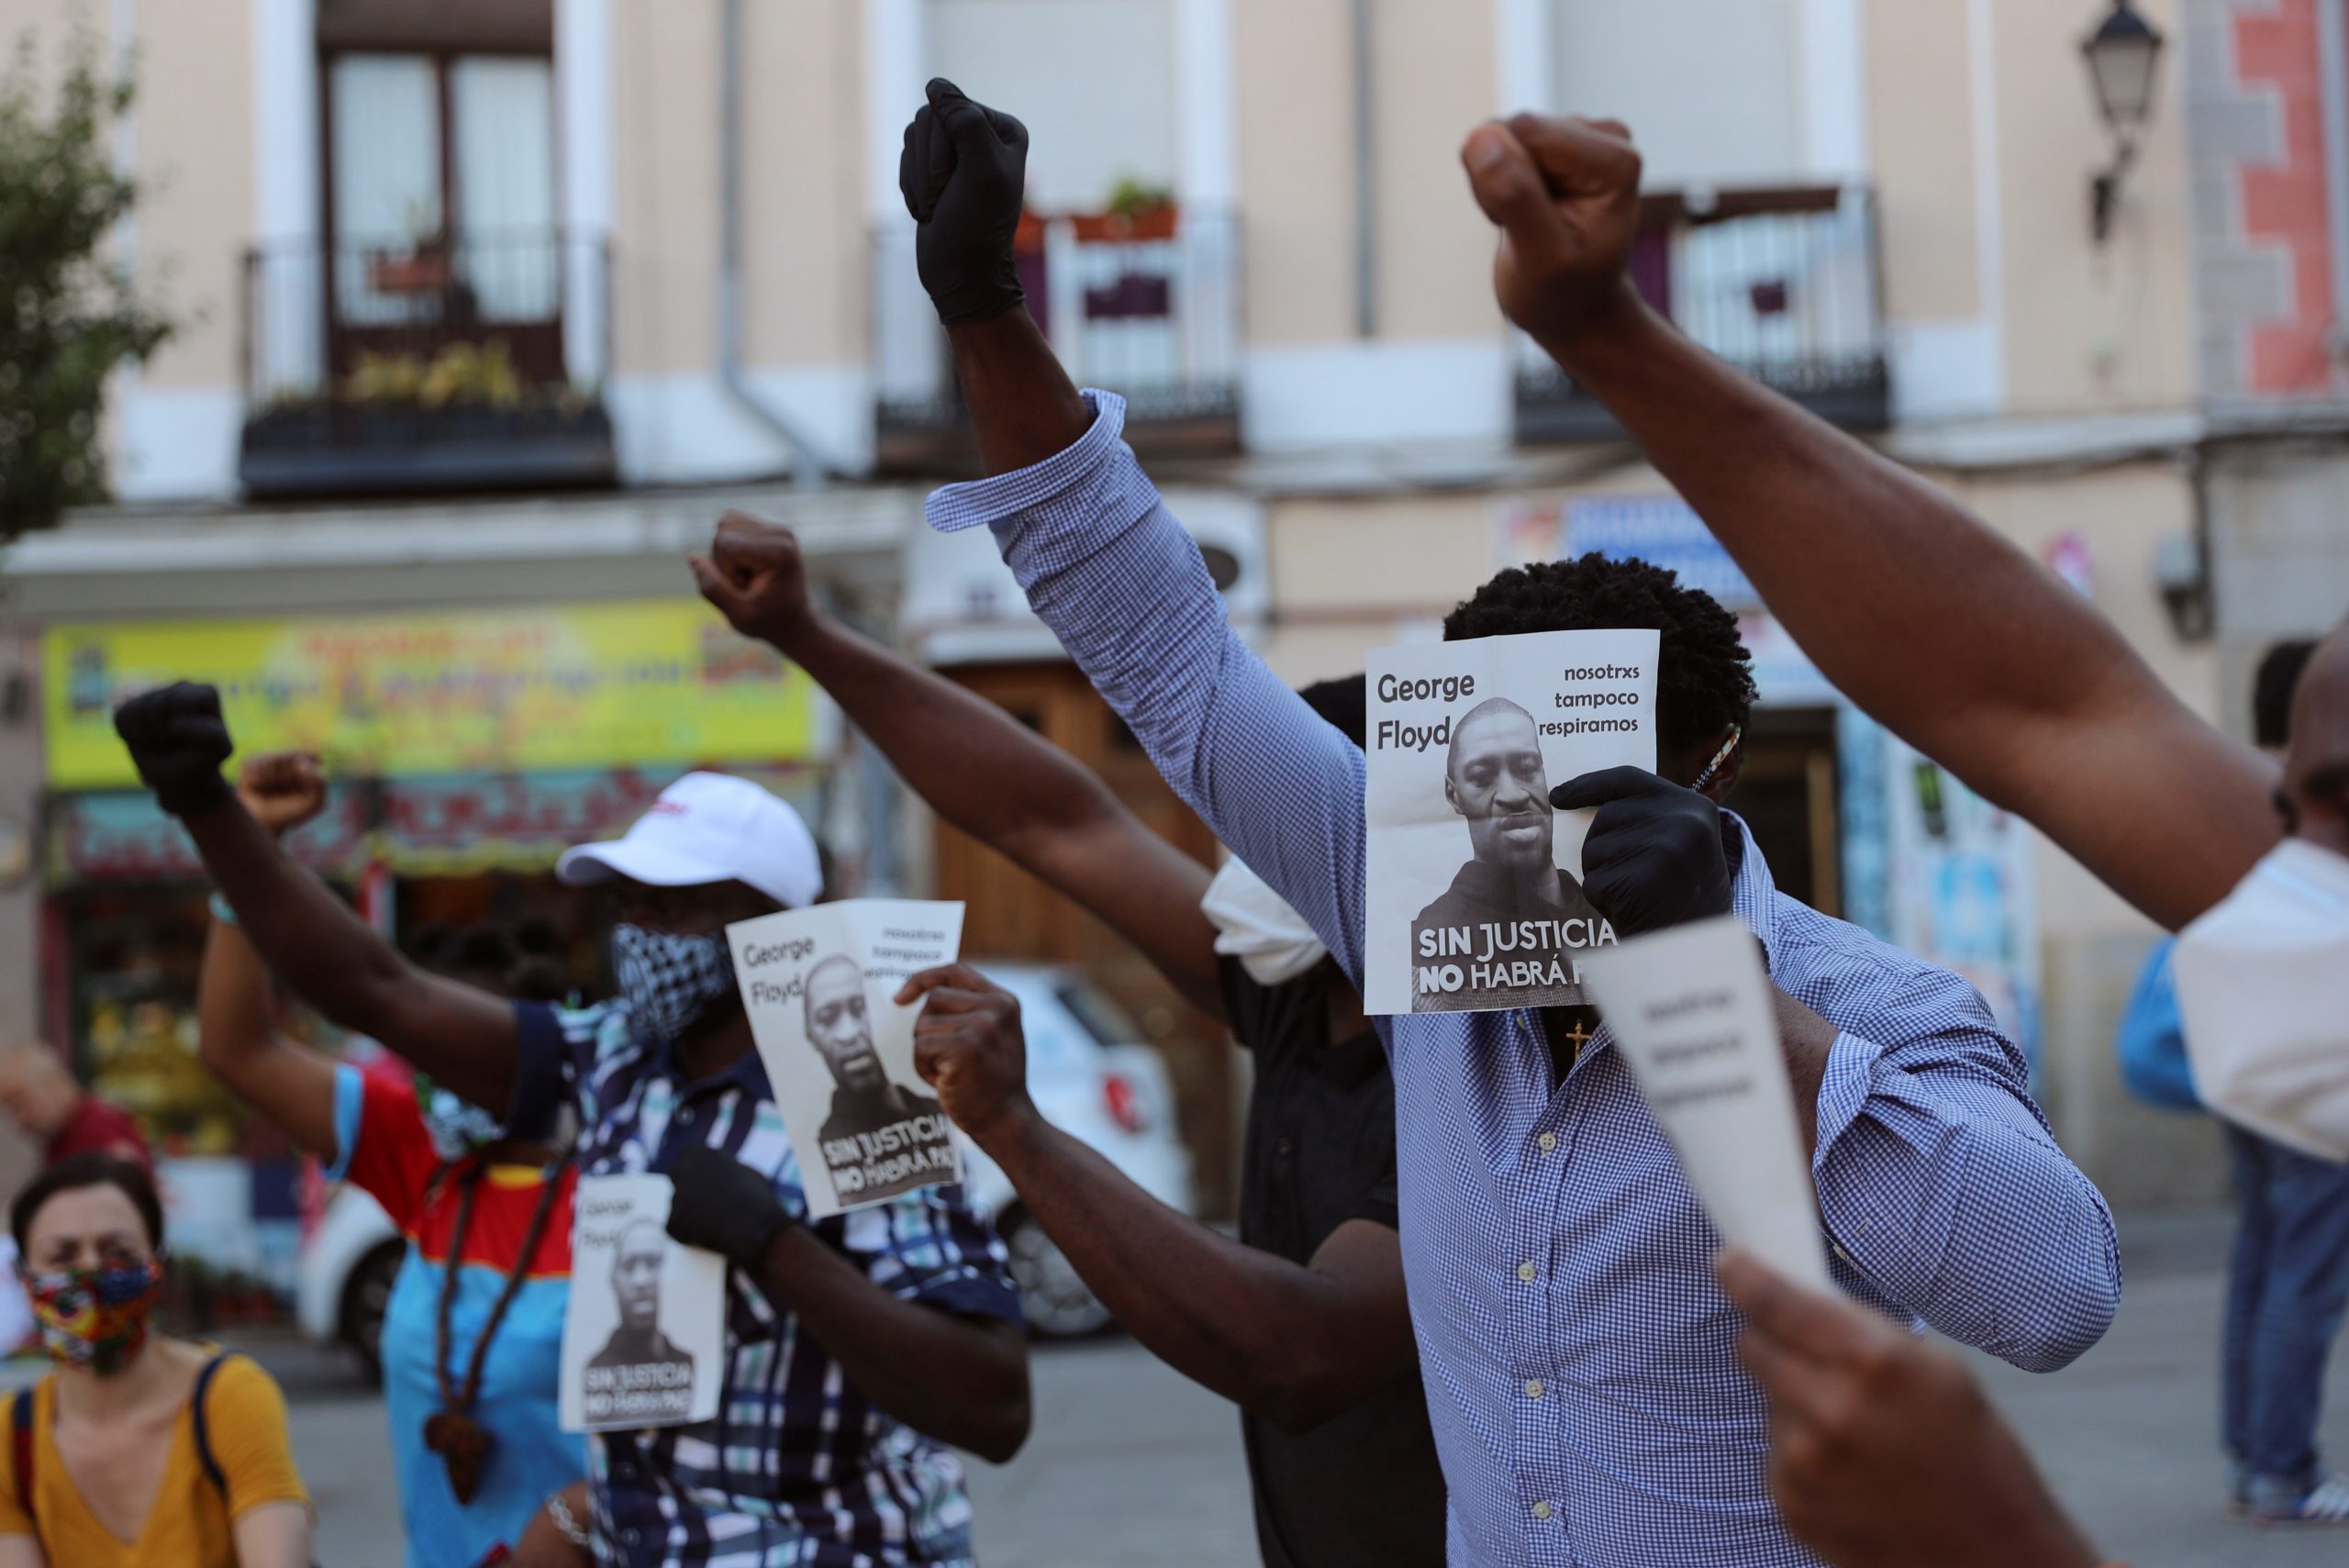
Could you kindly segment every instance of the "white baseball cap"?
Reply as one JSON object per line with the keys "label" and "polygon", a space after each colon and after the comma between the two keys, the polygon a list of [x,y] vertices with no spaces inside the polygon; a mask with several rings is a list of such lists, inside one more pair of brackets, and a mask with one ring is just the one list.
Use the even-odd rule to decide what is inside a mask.
{"label": "white baseball cap", "polygon": [[791,909],[812,904],[822,893],[822,876],[816,841],[799,815],[788,803],[746,778],[695,771],[672,783],[619,840],[573,847],[561,857],[556,870],[562,882],[573,886],[597,885],[618,876],[653,886],[695,886],[738,879]]}

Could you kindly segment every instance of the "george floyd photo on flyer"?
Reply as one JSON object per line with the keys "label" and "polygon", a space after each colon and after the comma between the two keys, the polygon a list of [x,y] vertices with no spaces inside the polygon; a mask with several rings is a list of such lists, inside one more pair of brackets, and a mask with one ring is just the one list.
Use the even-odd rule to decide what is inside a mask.
{"label": "george floyd photo on flyer", "polygon": [[665,1229],[673,1188],[665,1175],[631,1173],[580,1177],[575,1203],[571,1287],[561,1348],[560,1425],[565,1431],[629,1429],[692,1423],[716,1415],[722,1368],[726,1264],[718,1255],[676,1243]]}
{"label": "george floyd photo on flyer", "polygon": [[761,1057],[797,1157],[812,1218],[821,1218],[961,1177],[961,1161],[951,1123],[915,1070],[913,1031],[919,1004],[899,1006],[892,1000],[906,980],[918,972],[956,961],[964,908],[960,902],[874,899],[845,901],[773,915],[729,927],[738,979]]}
{"label": "george floyd photo on flyer", "polygon": [[1551,789],[1586,773],[1623,765],[1655,768],[1655,693],[1659,634],[1649,628],[1551,632],[1391,647],[1372,651],[1368,663],[1366,1010],[1374,1015],[1570,1006],[1585,1002],[1576,956],[1616,939],[1583,893],[1578,874],[1590,813],[1553,811]]}

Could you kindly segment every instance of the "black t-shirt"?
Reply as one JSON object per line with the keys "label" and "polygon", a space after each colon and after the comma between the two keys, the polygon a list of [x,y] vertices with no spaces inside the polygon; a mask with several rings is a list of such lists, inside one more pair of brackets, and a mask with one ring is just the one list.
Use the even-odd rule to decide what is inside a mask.
{"label": "black t-shirt", "polygon": [[[1393,1083],[1379,1040],[1370,1030],[1333,1046],[1327,1044],[1327,967],[1275,988],[1259,985],[1235,959],[1225,958],[1220,973],[1231,1031],[1256,1059],[1242,1174],[1241,1238],[1247,1244],[1302,1264],[1344,1222],[1362,1218],[1390,1228],[1397,1226]],[[1244,1411],[1241,1416],[1263,1557],[1268,1568],[1354,1568],[1362,1564],[1440,1565],[1444,1562],[1445,1493],[1419,1377],[1412,1374],[1307,1433],[1294,1436]]]}

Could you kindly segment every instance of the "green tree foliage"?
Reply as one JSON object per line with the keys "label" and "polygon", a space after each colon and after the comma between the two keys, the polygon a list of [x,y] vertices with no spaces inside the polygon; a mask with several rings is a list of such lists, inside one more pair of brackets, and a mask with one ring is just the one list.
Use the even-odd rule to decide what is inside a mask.
{"label": "green tree foliage", "polygon": [[50,524],[69,506],[102,502],[109,495],[98,434],[106,379],[119,363],[145,359],[170,335],[173,326],[140,296],[126,265],[109,252],[112,230],[134,208],[139,186],[113,167],[111,131],[132,100],[131,82],[101,70],[96,42],[85,35],[68,46],[61,78],[45,91],[38,81],[31,39],[22,40],[0,82],[0,540]]}

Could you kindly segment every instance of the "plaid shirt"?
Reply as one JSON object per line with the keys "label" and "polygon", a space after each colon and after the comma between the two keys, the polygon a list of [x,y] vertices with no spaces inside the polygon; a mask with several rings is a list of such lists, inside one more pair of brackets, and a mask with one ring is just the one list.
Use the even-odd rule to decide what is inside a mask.
{"label": "plaid shirt", "polygon": [[[1738,1318],[1709,1272],[1719,1239],[1603,1029],[1557,1087],[1538,1018],[1498,1011],[1383,1018],[1396,1080],[1401,1238],[1423,1376],[1450,1495],[1449,1549],[1453,1562],[1631,1568],[1812,1564],[1765,1496],[1765,1400],[1735,1360]],[[2025,1065],[1966,983],[1780,895],[1742,824],[1735,908],[1762,938],[1776,984],[1838,1028],[1817,1105],[1816,1186],[1839,1281],[1857,1296],[2035,1370],[2062,1366],[2101,1337],[2119,1304],[2118,1245],[2103,1198],[2061,1152],[2027,1093]],[[935,494],[930,520],[941,530],[989,525],[1033,606],[1211,829],[1305,917],[1358,984],[1364,962],[1364,755],[1279,682],[1230,629],[1203,562],[1121,443],[1122,403],[1091,392],[1097,420],[1076,445],[1029,469]]]}
{"label": "plaid shirt", "polygon": [[[687,1562],[726,1568],[970,1563],[970,1509],[957,1456],[881,1411],[846,1379],[828,1352],[738,1271],[729,1271],[727,1371],[718,1418],[705,1424],[598,1435],[591,1444],[595,1502],[604,1561],[640,1568]],[[521,1004],[515,1107],[575,1098],[584,1128],[576,1157],[582,1174],[666,1170],[679,1146],[697,1139],[771,1174],[777,1197],[798,1218],[807,1214],[800,1172],[762,1062],[753,1052],[712,1080],[685,1082],[667,1055],[636,1040],[624,1002],[574,1011]],[[954,1186],[937,1186],[813,1223],[812,1229],[892,1294],[952,1311],[1021,1320],[1002,1244]]]}

